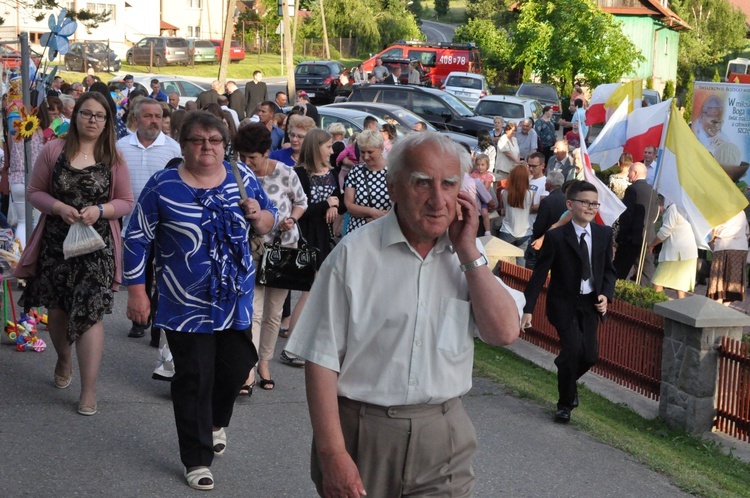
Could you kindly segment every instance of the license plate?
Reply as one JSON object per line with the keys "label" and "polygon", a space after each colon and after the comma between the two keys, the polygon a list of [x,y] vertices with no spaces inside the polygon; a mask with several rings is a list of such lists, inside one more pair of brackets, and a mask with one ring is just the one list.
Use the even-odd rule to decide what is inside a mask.
{"label": "license plate", "polygon": [[175,54],[178,55],[183,55],[186,53],[183,51],[176,51]]}
{"label": "license plate", "polygon": [[472,94],[465,92],[456,92],[456,95],[460,97],[471,97],[472,95]]}
{"label": "license plate", "polygon": [[316,94],[314,93],[308,93],[307,95],[309,96],[307,97],[314,98]]}

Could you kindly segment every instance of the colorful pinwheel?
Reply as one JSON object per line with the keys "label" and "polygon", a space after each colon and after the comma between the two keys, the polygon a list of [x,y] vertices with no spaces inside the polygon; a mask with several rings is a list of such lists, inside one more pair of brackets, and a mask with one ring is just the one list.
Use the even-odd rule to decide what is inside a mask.
{"label": "colorful pinwheel", "polygon": [[48,57],[50,61],[54,60],[58,53],[62,55],[66,54],[69,48],[69,44],[67,38],[75,32],[77,28],[77,21],[66,17],[67,9],[63,8],[56,20],[54,13],[49,16],[48,24],[51,32],[43,34],[40,40],[41,45],[49,48],[49,53]]}

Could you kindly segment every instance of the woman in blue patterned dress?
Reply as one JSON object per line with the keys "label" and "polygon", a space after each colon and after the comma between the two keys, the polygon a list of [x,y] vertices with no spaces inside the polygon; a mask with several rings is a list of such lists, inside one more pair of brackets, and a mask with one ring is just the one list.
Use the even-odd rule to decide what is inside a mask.
{"label": "woman in blue patterned dress", "polygon": [[235,399],[258,355],[251,339],[252,300],[255,273],[248,236],[250,230],[263,235],[275,227],[278,212],[252,173],[242,164],[240,170],[249,198],[241,202],[237,182],[229,164],[223,161],[228,132],[219,119],[206,112],[196,111],[189,114],[181,130],[180,141],[184,162],[156,173],[144,187],[128,226],[125,248],[125,282],[128,286],[128,318],[142,324],[148,320],[150,303],[145,291],[145,265],[150,245],[154,243],[159,300],[154,321],[156,326],[165,331],[174,360],[176,372],[170,384],[181,457],[188,484],[195,489],[213,489],[214,481],[209,468],[215,455],[223,454],[227,444],[225,428],[229,425]]}

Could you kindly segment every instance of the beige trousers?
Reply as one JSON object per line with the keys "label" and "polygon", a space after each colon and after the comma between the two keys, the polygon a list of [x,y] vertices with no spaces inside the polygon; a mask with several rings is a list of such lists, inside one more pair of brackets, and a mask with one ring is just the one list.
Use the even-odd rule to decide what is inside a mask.
{"label": "beige trousers", "polygon": [[[368,497],[376,498],[385,497],[389,498],[405,496],[416,497],[470,497],[474,486],[473,457],[476,450],[476,435],[473,425],[465,411],[460,398],[454,398],[442,404],[383,407],[358,402],[339,397],[339,412],[346,448],[357,466]],[[311,476],[322,497],[322,477],[313,440],[311,463]]]}
{"label": "beige trousers", "polygon": [[253,305],[252,332],[253,342],[258,352],[259,360],[269,361],[273,358],[279,331],[283,306],[288,290],[263,286],[256,283]]}

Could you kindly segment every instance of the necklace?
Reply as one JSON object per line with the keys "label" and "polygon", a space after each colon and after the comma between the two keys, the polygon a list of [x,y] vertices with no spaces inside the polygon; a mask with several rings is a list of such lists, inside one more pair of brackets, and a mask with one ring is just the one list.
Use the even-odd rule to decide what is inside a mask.
{"label": "necklace", "polygon": [[268,170],[269,166],[272,166],[272,164],[271,160],[267,159],[265,161],[264,172],[264,176],[268,176],[269,172]]}
{"label": "necklace", "polygon": [[91,152],[87,153],[82,150],[84,149],[80,149],[79,152],[84,156],[84,160],[88,162],[89,156],[94,154],[94,153],[93,149]]}

